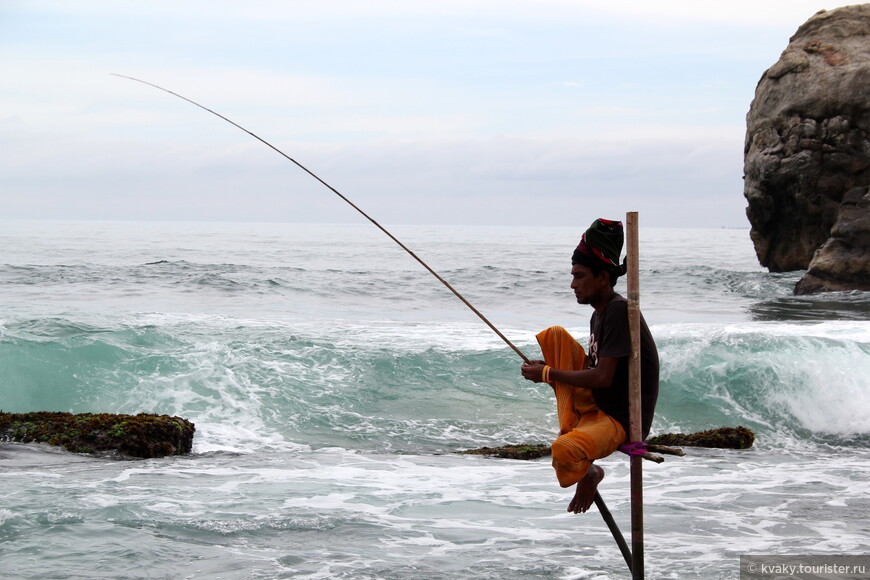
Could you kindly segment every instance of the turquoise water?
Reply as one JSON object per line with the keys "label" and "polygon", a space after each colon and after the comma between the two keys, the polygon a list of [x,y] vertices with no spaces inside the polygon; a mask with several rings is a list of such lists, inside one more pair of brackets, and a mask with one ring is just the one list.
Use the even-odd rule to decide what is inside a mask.
{"label": "turquoise water", "polygon": [[[152,412],[180,415],[197,423],[193,455],[145,461],[119,461],[66,454],[38,446],[0,445],[0,477],[7,492],[0,507],[0,548],[8,575],[25,578],[416,578],[626,578],[621,556],[597,514],[564,514],[569,492],[558,487],[547,461],[515,462],[453,455],[460,448],[552,440],[556,423],[551,393],[519,377],[520,358],[437,281],[381,233],[366,225],[0,222],[0,399],[3,411]],[[740,553],[868,553],[870,488],[870,294],[853,293],[794,298],[790,290],[801,274],[768,274],[758,266],[744,230],[641,230],[641,304],[661,354],[663,383],[653,433],[742,425],[755,429],[758,444],[747,451],[691,450],[687,457],[646,466],[648,578],[737,578]],[[446,278],[529,356],[536,356],[534,333],[560,323],[585,342],[590,311],[576,304],[569,288],[570,253],[580,232],[572,229],[433,227],[394,227],[397,236]],[[627,460],[615,456],[601,462],[608,473],[601,492],[627,533]]]}

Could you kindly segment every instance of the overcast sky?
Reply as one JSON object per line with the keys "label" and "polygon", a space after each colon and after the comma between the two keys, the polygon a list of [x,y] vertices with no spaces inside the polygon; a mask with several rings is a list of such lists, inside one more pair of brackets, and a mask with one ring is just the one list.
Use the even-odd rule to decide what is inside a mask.
{"label": "overcast sky", "polygon": [[846,4],[821,0],[698,1],[476,0],[161,1],[0,0],[0,218],[54,219],[220,220],[355,223],[361,219],[339,198],[282,157],[229,124],[171,95],[110,74],[138,77],[180,93],[234,120],[294,157],[384,224],[587,224],[597,217],[623,217],[626,211],[639,211],[642,226],[747,227],[742,181],[745,118],[761,73],[778,59],[796,29],[817,11]]}

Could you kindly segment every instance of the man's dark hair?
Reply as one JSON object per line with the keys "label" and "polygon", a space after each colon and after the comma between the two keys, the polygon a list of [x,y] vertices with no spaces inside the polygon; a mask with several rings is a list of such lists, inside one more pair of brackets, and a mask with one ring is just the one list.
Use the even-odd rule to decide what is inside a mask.
{"label": "man's dark hair", "polygon": [[609,281],[611,288],[615,287],[619,277],[625,274],[627,270],[625,259],[620,266],[615,267],[609,266],[603,262],[595,262],[591,261],[581,264],[590,268],[594,276],[598,276],[602,272],[607,272],[609,277]]}

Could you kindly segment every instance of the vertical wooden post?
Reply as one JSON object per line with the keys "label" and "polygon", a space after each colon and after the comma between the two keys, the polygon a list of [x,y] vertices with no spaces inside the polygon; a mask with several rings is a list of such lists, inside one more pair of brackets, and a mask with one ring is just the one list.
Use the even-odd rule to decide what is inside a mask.
{"label": "vertical wooden post", "polygon": [[[629,362],[629,415],[630,425],[629,442],[642,442],[641,394],[640,325],[639,290],[639,267],[638,216],[637,212],[627,212],[626,217],[626,238],[628,310],[632,352]],[[643,513],[642,457],[632,455],[630,461],[631,522],[632,564],[631,568],[633,580],[640,580],[644,579]]]}

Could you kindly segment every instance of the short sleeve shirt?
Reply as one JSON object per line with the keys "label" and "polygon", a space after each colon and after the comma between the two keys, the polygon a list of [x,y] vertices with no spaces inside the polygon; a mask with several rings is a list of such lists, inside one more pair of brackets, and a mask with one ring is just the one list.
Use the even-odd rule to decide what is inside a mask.
{"label": "short sleeve shirt", "polygon": [[[592,362],[590,367],[596,367],[600,358],[615,358],[619,359],[612,385],[607,388],[593,389],[592,393],[599,408],[621,423],[627,434],[629,433],[629,386],[628,371],[631,347],[627,302],[622,296],[616,295],[608,304],[600,316],[594,311],[590,323],[589,355]],[[644,439],[648,436],[653,417],[659,389],[659,360],[655,342],[641,314],[641,367],[642,431]]]}

